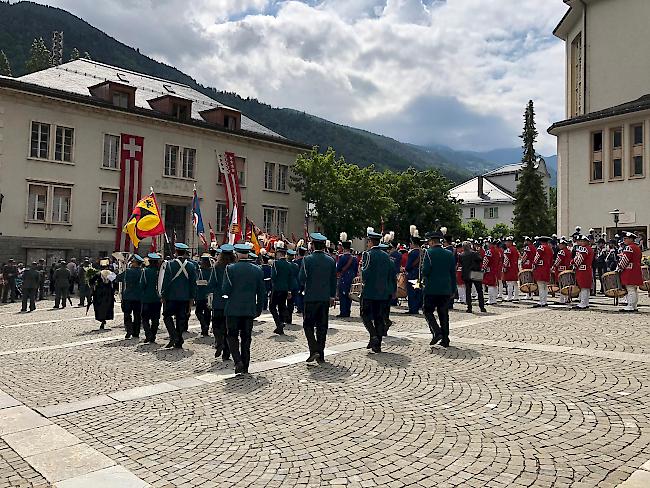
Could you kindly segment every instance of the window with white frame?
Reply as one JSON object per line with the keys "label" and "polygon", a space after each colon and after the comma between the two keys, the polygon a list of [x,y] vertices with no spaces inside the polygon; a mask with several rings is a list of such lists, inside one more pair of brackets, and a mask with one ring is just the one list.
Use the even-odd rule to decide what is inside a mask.
{"label": "window with white frame", "polygon": [[38,122],[32,122],[31,127],[30,152],[30,157],[36,158],[47,159],[49,158],[50,128],[51,128],[50,124]]}
{"label": "window with white frame", "polygon": [[265,164],[265,174],[264,183],[265,181],[264,188],[267,190],[274,190],[275,172],[275,163],[267,162]]}
{"label": "window with white frame", "polygon": [[28,209],[27,220],[32,221],[45,222],[47,213],[48,186],[39,184],[29,184],[28,193]]}
{"label": "window with white frame", "polygon": [[590,180],[594,182],[601,181],[603,180],[603,160],[602,156],[603,150],[603,131],[596,131],[591,134],[591,163]]}
{"label": "window with white frame", "polygon": [[572,90],[571,94],[572,102],[572,115],[575,116],[582,114],[582,93],[583,89],[582,78],[583,65],[582,34],[578,34],[571,44],[571,72]]}
{"label": "window with white frame", "polygon": [[484,218],[487,219],[497,219],[498,217],[498,207],[486,207],[484,210]]}
{"label": "window with white frame", "polygon": [[53,187],[52,210],[52,223],[70,223],[70,219],[71,189],[68,187],[58,187]]}
{"label": "window with white frame", "polygon": [[275,209],[271,208],[263,208],[263,229],[265,233],[269,234],[273,234],[275,229],[274,230],[275,214]]}
{"label": "window with white frame", "polygon": [[113,227],[116,226],[117,205],[118,197],[118,192],[114,191],[101,191],[100,216],[100,225]]}
{"label": "window with white frame", "polygon": [[630,175],[634,177],[644,176],[644,124],[639,124],[631,126],[631,137],[632,141]]}
{"label": "window with white frame", "polygon": [[265,233],[280,236],[287,233],[288,215],[288,210],[284,208],[263,207],[263,229]]}
{"label": "window with white frame", "polygon": [[179,152],[179,146],[169,145],[165,145],[165,153],[164,176],[177,176],[177,171]]}
{"label": "window with white frame", "polygon": [[182,165],[180,177],[187,178],[193,179],[195,171],[196,149],[190,148],[183,148]]}
{"label": "window with white frame", "polygon": [[57,126],[56,128],[55,145],[54,158],[56,161],[67,162],[72,162],[72,154],[74,138],[74,129],[72,128]]}
{"label": "window with white frame", "polygon": [[470,209],[469,216],[470,214],[470,219],[474,219],[476,216],[476,208],[474,207],[470,207],[469,211]]}
{"label": "window with white frame", "polygon": [[104,143],[103,156],[102,167],[106,168],[115,169],[119,169],[120,140],[120,136],[113,135],[109,134],[104,134]]}
{"label": "window with white frame", "polygon": [[277,224],[276,231],[276,235],[281,236],[287,234],[287,230],[288,212],[286,209],[276,209],[276,218]]}
{"label": "window with white frame", "polygon": [[288,171],[289,167],[286,165],[279,164],[278,167],[277,190],[283,192],[288,191]]}
{"label": "window with white frame", "polygon": [[220,233],[226,231],[228,226],[228,210],[226,204],[219,202],[216,207],[216,212],[215,231]]}
{"label": "window with white frame", "polygon": [[610,130],[610,140],[611,146],[610,159],[611,163],[610,168],[610,179],[621,179],[623,176],[623,127],[617,127]]}

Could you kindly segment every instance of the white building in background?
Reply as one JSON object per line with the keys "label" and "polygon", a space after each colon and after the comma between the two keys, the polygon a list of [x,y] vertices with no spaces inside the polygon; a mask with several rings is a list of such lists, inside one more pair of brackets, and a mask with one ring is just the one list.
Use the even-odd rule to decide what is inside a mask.
{"label": "white building in background", "polygon": [[[558,157],[558,232],[569,235],[577,225],[611,237],[618,228],[637,232],[647,238],[650,224],[650,185],[648,162],[650,151],[650,59],[646,52],[650,37],[648,22],[650,18],[650,0],[564,0],[570,8],[553,33],[565,42],[566,94],[565,119],[552,125],[548,131],[557,137]],[[615,225],[612,213],[616,209],[621,212],[619,223]]]}
{"label": "white building in background", "polygon": [[[498,224],[503,224],[511,226],[514,215],[515,199],[515,194],[522,169],[522,163],[504,166],[472,179],[450,190],[450,196],[461,201],[462,221],[467,222],[473,219],[481,220],[489,229]],[[551,177],[544,160],[540,158],[536,164],[536,169],[542,176],[546,193],[548,195]]]}
{"label": "white building in background", "polygon": [[190,212],[194,185],[200,198],[206,233],[210,221],[220,241],[226,228],[226,190],[219,180],[218,157],[226,152],[234,153],[240,181],[244,215],[270,234],[302,235],[305,209],[301,196],[289,188],[289,175],[297,155],[310,150],[306,146],[287,140],[235,110],[225,106],[185,85],[86,60],[78,60],[18,78],[0,77],[0,262],[10,257],[20,261],[47,258],[48,263],[61,258],[106,255],[114,251],[118,226],[117,203],[121,197],[120,150],[130,141],[122,141],[121,133],[143,138],[142,156],[142,195],[154,186],[168,235],[175,231],[178,240],[199,245],[191,227]]}

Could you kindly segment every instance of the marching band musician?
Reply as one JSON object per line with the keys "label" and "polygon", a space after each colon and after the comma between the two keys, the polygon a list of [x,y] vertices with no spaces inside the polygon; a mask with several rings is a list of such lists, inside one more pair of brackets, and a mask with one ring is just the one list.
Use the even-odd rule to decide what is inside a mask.
{"label": "marching band musician", "polygon": [[414,287],[413,283],[419,279],[420,259],[420,251],[421,242],[418,229],[415,225],[410,225],[410,242],[407,262],[405,268],[407,275],[407,286],[408,314],[419,314],[422,304],[422,297],[421,290]]}
{"label": "marching band musician", "polygon": [[[399,276],[401,272],[401,268],[402,252],[398,245],[397,247],[393,247],[393,250],[389,254],[390,259],[393,263],[395,274],[399,285]],[[391,306],[398,306],[398,301],[397,296],[391,300]],[[394,232],[391,231],[391,233],[394,239]]]}
{"label": "marching band musician", "polygon": [[503,245],[500,238],[497,238],[495,244],[495,248],[498,254],[497,280],[497,299],[503,299],[502,293],[503,285],[503,274],[504,252]]}
{"label": "marching band musician", "polygon": [[464,282],[462,276],[462,267],[460,259],[462,255],[463,249],[462,243],[458,241],[455,245],[454,255],[456,263],[456,280],[458,299],[458,303],[462,304],[466,304],[466,290]]}
{"label": "marching band musician", "polygon": [[573,261],[573,266],[576,272],[576,278],[577,284],[580,289],[579,300],[579,304],[574,308],[584,310],[589,308],[589,300],[591,292],[592,276],[593,250],[589,244],[589,240],[587,236],[581,235],[577,237],[577,245],[573,249],[574,256]]}
{"label": "marching band musician", "polygon": [[624,246],[618,265],[617,270],[620,274],[621,283],[627,291],[627,305],[619,311],[623,312],[637,312],[638,300],[638,287],[643,285],[642,264],[642,253],[640,247],[634,242],[637,237],[634,233],[628,232],[624,236]]}
{"label": "marching band musician", "polygon": [[540,236],[539,239],[540,244],[536,251],[535,257],[533,263],[533,276],[539,287],[539,302],[532,307],[536,308],[548,306],[548,283],[550,282],[551,272],[551,268],[553,261],[553,251],[549,242],[551,238],[547,236]]}
{"label": "marching band musician", "polygon": [[[551,272],[555,274],[556,283],[560,284],[559,277],[561,273],[570,269],[572,261],[572,254],[568,246],[569,241],[563,235],[558,243],[559,249],[555,260],[551,268]],[[560,303],[568,303],[568,297],[561,293],[560,296]]]}
{"label": "marching band musician", "polygon": [[284,321],[286,318],[287,299],[292,285],[293,277],[292,266],[286,259],[286,249],[283,241],[277,241],[275,244],[275,258],[272,265],[271,276],[272,289],[270,305],[270,310],[276,326],[274,333],[280,335],[284,335]]}
{"label": "marching band musician", "polygon": [[497,305],[497,296],[498,292],[497,288],[498,284],[499,260],[499,254],[496,248],[496,243],[492,238],[488,238],[489,246],[485,253],[482,264],[482,269],[485,274],[484,275],[483,283],[488,286],[488,298],[487,305]]}
{"label": "marching band musician", "polygon": [[195,314],[201,326],[201,337],[208,337],[212,313],[208,305],[209,295],[217,291],[217,284],[215,275],[211,260],[212,256],[208,253],[203,253],[200,259],[200,262],[196,272],[196,287]]}
{"label": "marching band musician", "polygon": [[524,245],[523,252],[522,256],[521,269],[533,269],[533,262],[537,251],[534,245],[532,239],[528,236],[524,236]]}
{"label": "marching band musician", "polygon": [[364,325],[370,334],[370,341],[367,347],[375,353],[381,353],[381,343],[385,328],[384,317],[384,308],[386,299],[396,291],[396,279],[392,263],[388,255],[379,246],[382,235],[376,232],[370,226],[367,230],[368,250],[363,253],[361,267],[361,276],[363,284],[361,295],[361,315]]}
{"label": "marching band musician", "polygon": [[[236,259],[234,253],[234,246],[230,244],[223,244],[217,251],[218,257],[214,268],[215,284],[216,290],[213,297],[212,308],[212,324],[215,341],[215,359],[221,355],[223,361],[227,361],[230,357],[230,350],[226,339],[227,333],[225,311],[226,300],[224,298],[222,293],[225,269],[230,264],[234,263]],[[268,303],[266,299],[262,303]],[[270,275],[270,265],[269,267],[269,277]]]}
{"label": "marching band musician", "polygon": [[299,276],[300,266],[294,261],[297,253],[294,249],[287,249],[287,261],[291,267],[291,284],[287,300],[287,305],[284,323],[292,326],[292,322],[296,299],[299,294],[300,285],[299,284]]}
{"label": "marching band musician", "polygon": [[141,295],[140,280],[142,273],[141,265],[145,260],[137,254],[132,254],[130,261],[130,267],[117,275],[116,281],[122,283],[122,293],[121,308],[124,315],[124,323],[126,334],[124,339],[139,338],[141,323]]}
{"label": "marching band musician", "polygon": [[[338,288],[340,307],[340,314],[336,317],[345,318],[350,317],[352,301],[349,294],[351,289],[352,283],[358,272],[358,262],[356,257],[351,254],[351,248],[352,242],[348,240],[348,236],[346,232],[341,232],[339,237],[342,248],[342,254],[340,254],[336,265],[336,270],[338,277]],[[320,243],[318,247],[322,247]]]}
{"label": "marching band musician", "polygon": [[139,285],[141,292],[141,320],[145,336],[144,343],[154,344],[155,343],[160,321],[161,301],[158,291],[158,281],[160,269],[161,255],[157,253],[148,253],[149,266],[145,267],[141,275]]}
{"label": "marching band musician", "polygon": [[519,270],[519,263],[520,255],[518,250],[514,244],[514,237],[510,236],[506,238],[506,247],[503,253],[503,278],[506,282],[507,294],[505,301],[519,301],[519,296],[518,278]]}
{"label": "marching band musician", "polygon": [[[299,273],[302,268],[307,250],[304,246],[304,240],[300,239],[296,245],[298,256],[294,259],[294,263],[298,265],[298,269]],[[304,311],[304,296],[303,294],[304,290],[299,282],[299,286],[297,295],[295,298],[296,310],[298,314],[302,315]]]}

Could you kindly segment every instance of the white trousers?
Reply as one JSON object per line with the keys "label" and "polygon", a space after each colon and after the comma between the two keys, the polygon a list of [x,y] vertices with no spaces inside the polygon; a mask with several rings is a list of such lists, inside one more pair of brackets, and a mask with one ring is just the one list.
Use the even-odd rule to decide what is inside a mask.
{"label": "white trousers", "polygon": [[466,289],[464,284],[458,286],[458,302],[463,304],[466,303]]}
{"label": "white trousers", "polygon": [[627,295],[627,304],[623,309],[630,311],[636,311],[638,304],[638,290],[637,286],[626,285]]}
{"label": "white trousers", "polygon": [[497,298],[498,290],[497,286],[488,286],[488,300],[487,304],[492,305],[496,305],[497,303]]}
{"label": "white trousers", "polygon": [[501,280],[498,280],[497,285],[498,295],[497,293],[497,298],[502,298],[502,294],[503,284]]}
{"label": "white trousers", "polygon": [[569,303],[568,302],[568,297],[561,293],[559,295],[559,302],[563,304]]}
{"label": "white trousers", "polygon": [[518,300],[519,300],[519,291],[518,282],[516,281],[507,281],[507,301]]}
{"label": "white trousers", "polygon": [[591,288],[583,288],[580,290],[579,299],[579,305],[577,305],[581,308],[585,308],[589,306],[589,301],[591,292]]}
{"label": "white trousers", "polygon": [[539,297],[539,304],[544,306],[547,305],[548,301],[548,282],[538,281]]}

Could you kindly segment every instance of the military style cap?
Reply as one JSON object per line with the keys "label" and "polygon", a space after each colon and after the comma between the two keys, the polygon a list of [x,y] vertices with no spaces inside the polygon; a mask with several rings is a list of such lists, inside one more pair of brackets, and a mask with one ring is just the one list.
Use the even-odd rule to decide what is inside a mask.
{"label": "military style cap", "polygon": [[208,259],[208,260],[212,257],[211,254],[210,254],[206,252],[207,253],[202,253],[200,257],[202,259]]}
{"label": "military style cap", "polygon": [[291,255],[295,255],[298,253],[294,250],[290,249],[288,251],[287,249],[287,254]]}
{"label": "military style cap", "polygon": [[310,238],[314,241],[319,242],[326,242],[328,238],[319,232],[315,232],[310,234]]}
{"label": "military style cap", "polygon": [[179,250],[189,250],[189,246],[184,243],[175,243],[175,248]]}
{"label": "military style cap", "polygon": [[240,254],[249,254],[252,249],[252,245],[248,243],[244,243],[242,244],[238,244],[234,245],[234,251]]}
{"label": "military style cap", "polygon": [[378,233],[371,229],[368,229],[367,234],[367,238],[374,239],[381,239],[382,237],[381,233]]}
{"label": "military style cap", "polygon": [[156,253],[150,253],[146,256],[151,260],[158,260],[162,259],[162,256],[160,254]]}
{"label": "military style cap", "polygon": [[141,256],[137,254],[133,254],[131,258],[132,261],[136,261],[140,263],[144,262],[144,260]]}
{"label": "military style cap", "polygon": [[220,253],[228,254],[233,253],[235,250],[235,246],[234,246],[230,244],[224,244],[222,245],[221,245],[218,251],[222,252]]}
{"label": "military style cap", "polygon": [[259,257],[258,256],[256,253],[252,252],[251,251],[248,255],[249,258],[255,260]]}
{"label": "military style cap", "polygon": [[631,232],[626,232],[624,236],[624,238],[636,239],[637,237],[637,235]]}
{"label": "military style cap", "polygon": [[437,231],[431,231],[433,232],[428,232],[425,234],[425,238],[428,240],[433,239],[438,239],[442,240],[444,237],[444,236],[441,232]]}
{"label": "military style cap", "polygon": [[388,249],[389,247],[388,245],[384,243],[379,243],[377,247],[380,249]]}

